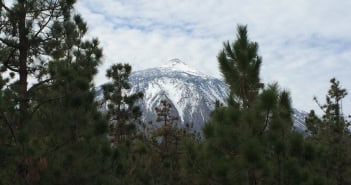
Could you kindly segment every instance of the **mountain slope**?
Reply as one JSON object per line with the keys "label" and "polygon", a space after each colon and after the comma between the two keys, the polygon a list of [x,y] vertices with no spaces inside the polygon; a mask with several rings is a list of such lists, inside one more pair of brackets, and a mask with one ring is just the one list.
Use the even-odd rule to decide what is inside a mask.
{"label": "mountain slope", "polygon": [[[159,104],[161,100],[166,99],[170,101],[175,108],[173,114],[177,114],[180,118],[179,123],[180,125],[191,124],[195,130],[200,130],[209,117],[210,113],[215,107],[216,100],[224,104],[227,96],[227,85],[222,81],[204,74],[193,69],[178,59],[173,59],[166,65],[161,67],[148,69],[140,71],[133,72],[130,77],[130,82],[132,86],[131,93],[140,92],[144,92],[144,97],[142,101],[140,101],[140,106],[144,114],[144,121],[152,121],[156,120],[156,116],[155,109]],[[304,124],[304,120],[306,113],[294,109],[294,128],[299,131],[303,132],[306,128]]]}
{"label": "mountain slope", "polygon": [[220,80],[203,74],[197,71],[192,69],[178,59],[172,59],[167,65],[157,68],[153,68],[145,70],[133,72],[130,77],[130,82],[132,86],[131,93],[143,91],[144,95],[144,99],[139,103],[144,113],[144,119],[148,121],[152,120],[156,120],[156,116],[155,109],[159,104],[161,100],[166,99],[170,101],[175,108],[175,113],[179,116],[181,125],[192,124],[195,130],[200,130],[205,121],[209,119],[210,112],[214,109],[216,100],[217,100],[223,103],[227,95],[227,88],[224,82]]}

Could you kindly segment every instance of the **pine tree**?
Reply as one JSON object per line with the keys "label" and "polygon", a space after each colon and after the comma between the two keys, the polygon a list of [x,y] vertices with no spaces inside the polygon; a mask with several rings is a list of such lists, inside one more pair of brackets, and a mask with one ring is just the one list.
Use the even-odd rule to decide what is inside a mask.
{"label": "pine tree", "polygon": [[[65,1],[57,0],[53,1],[45,0],[17,0],[11,7],[3,1],[0,2],[1,26],[0,30],[2,34],[0,36],[0,52],[2,55],[1,68],[5,71],[11,71],[19,80],[11,84],[16,92],[15,98],[19,105],[19,109],[18,120],[16,120],[16,128],[24,125],[30,113],[29,108],[31,102],[35,101],[32,91],[36,88],[49,83],[50,79],[45,77],[45,71],[51,54],[57,51],[56,55],[64,55],[64,53],[58,53],[63,50],[57,50],[67,34],[62,34],[62,31],[74,31],[69,29],[57,31],[60,23],[67,22],[71,19],[71,10],[75,1]],[[29,88],[29,76],[34,76],[36,83]],[[66,28],[75,29],[70,25],[66,25]]]}
{"label": "pine tree", "polygon": [[312,146],[305,142],[302,134],[293,130],[292,108],[290,94],[287,90],[280,90],[277,84],[268,85],[268,86],[259,96],[264,112],[266,112],[264,122],[264,130],[261,130],[262,138],[264,141],[266,149],[265,157],[267,162],[267,168],[265,169],[267,174],[264,184],[288,185],[301,184],[312,180],[312,174],[306,170],[311,163],[312,159],[310,155],[314,155],[312,150],[308,149]]}
{"label": "pine tree", "polygon": [[192,136],[186,132],[185,129],[179,128],[178,129],[174,122],[178,120],[177,116],[173,115],[173,108],[170,102],[163,99],[155,110],[158,115],[156,122],[160,122],[161,123],[160,127],[155,128],[148,133],[138,132],[136,133],[136,137],[129,138],[127,142],[120,143],[113,148],[118,154],[114,169],[118,179],[116,184],[141,184],[139,185],[150,184],[156,185],[167,184],[172,185],[181,184],[189,184],[181,177],[181,167],[180,163],[183,149],[183,141]]}
{"label": "pine tree", "polygon": [[[171,103],[169,101],[165,100],[161,100],[160,105],[160,106],[155,108],[155,110],[157,114],[157,122],[161,122],[162,124],[161,128],[156,129],[154,133],[152,134],[156,137],[160,137],[158,138],[161,139],[162,151],[164,155],[169,155],[169,154],[174,152],[178,153],[177,149],[179,141],[181,131],[182,130],[177,128],[176,121],[178,121],[179,117],[171,114],[173,113],[171,113],[173,107]],[[170,147],[176,147],[172,150],[170,150]]]}
{"label": "pine tree", "polygon": [[104,98],[104,100],[107,105],[107,115],[110,121],[110,135],[113,144],[117,144],[123,141],[126,141],[128,136],[131,136],[136,130],[137,125],[141,116],[141,112],[138,106],[135,105],[137,100],[143,97],[143,94],[139,92],[133,94],[127,95],[127,91],[131,88],[128,79],[131,72],[131,66],[127,64],[117,64],[112,66],[107,71],[106,76],[113,81],[102,86]]}
{"label": "pine tree", "polygon": [[[18,0],[11,7],[0,0],[1,16],[1,32],[0,39],[1,69],[2,75],[9,73],[12,79],[4,81],[0,94],[1,128],[1,133],[6,133],[0,147],[4,151],[5,163],[1,165],[0,176],[1,184],[106,184],[114,179],[106,172],[106,167],[110,158],[111,152],[104,136],[106,121],[97,110],[97,105],[94,100],[95,96],[92,80],[97,71],[97,66],[101,63],[102,52],[97,39],[89,40],[83,39],[88,27],[79,15],[73,15],[73,5],[76,1]],[[91,161],[101,161],[101,163],[91,163]],[[29,80],[34,82],[29,86]]]}
{"label": "pine tree", "polygon": [[154,165],[153,170],[154,181],[158,184],[181,184],[182,180],[180,176],[180,170],[181,168],[180,164],[182,149],[182,141],[191,136],[189,134],[186,130],[186,128],[180,128],[180,125],[176,125],[180,118],[176,115],[174,115],[174,108],[171,102],[167,100],[161,100],[160,105],[157,107],[155,109],[157,116],[156,122],[160,122],[161,126],[153,131],[152,130],[153,149],[152,160]]}
{"label": "pine tree", "polygon": [[[265,161],[264,159],[265,147],[264,139],[262,134],[268,126],[268,116],[270,116],[270,112],[264,111],[258,105],[259,90],[262,86],[259,79],[259,70],[261,63],[261,58],[257,56],[258,45],[248,40],[246,26],[238,26],[238,31],[237,40],[232,44],[224,43],[224,48],[220,53],[218,57],[220,68],[226,82],[230,86],[229,107],[219,107],[212,113],[210,121],[205,125],[204,130],[205,142],[199,146],[201,152],[191,153],[186,153],[186,157],[191,157],[185,161],[186,167],[199,172],[198,176],[202,177],[210,181],[210,184],[249,184],[247,185],[261,184],[264,175]],[[204,184],[201,178],[196,177],[193,183]],[[195,152],[190,145],[187,152]],[[270,103],[275,105],[275,102]]]}
{"label": "pine tree", "polygon": [[230,45],[229,41],[224,43],[224,49],[219,53],[218,58],[220,69],[223,75],[225,80],[228,84],[230,88],[230,95],[231,93],[230,101],[234,101],[238,105],[243,108],[248,108],[252,102],[256,97],[258,95],[259,89],[263,87],[263,85],[260,81],[259,74],[262,61],[261,57],[258,54],[258,45],[256,42],[252,42],[248,39],[247,30],[246,26],[239,25],[237,29],[237,40]]}
{"label": "pine tree", "polygon": [[350,123],[342,112],[342,99],[347,95],[347,91],[340,86],[340,82],[334,78],[330,80],[331,86],[326,97],[326,103],[321,106],[315,97],[315,100],[323,112],[322,118],[317,116],[312,110],[306,119],[306,124],[309,130],[310,137],[308,139],[311,143],[315,145],[319,154],[318,157],[319,161],[315,165],[314,171],[315,169],[320,176],[328,178],[328,184],[334,184],[338,185],[345,184],[351,184],[350,174],[351,172],[348,167],[351,163],[351,159],[349,156],[351,149],[350,132],[348,128]]}
{"label": "pine tree", "polygon": [[[242,171],[233,176],[235,169],[228,170],[228,173],[233,173],[230,177],[234,179],[229,179],[225,178],[223,183],[229,182],[235,179],[241,179],[251,185],[257,184],[262,175],[262,168],[264,168],[263,157],[264,150],[261,133],[265,130],[268,123],[269,110],[267,110],[264,125],[262,121],[263,117],[261,112],[249,108],[253,107],[259,94],[259,89],[263,87],[259,75],[261,63],[261,57],[258,56],[258,44],[254,42],[249,41],[247,33],[247,27],[239,25],[237,29],[237,40],[231,44],[228,42],[224,43],[224,49],[220,53],[218,57],[219,66],[227,84],[229,85],[230,89],[229,105],[234,105],[234,108],[225,108],[219,110],[224,117],[213,115],[213,118],[206,129],[219,129],[220,133],[223,137],[223,143],[219,145],[229,145],[236,146],[233,148],[229,147],[228,150],[221,151],[223,155],[240,156],[240,160],[232,160],[231,165],[236,166]],[[227,143],[231,140],[227,137],[230,132],[240,132],[233,138],[234,143]],[[210,128],[212,124],[221,124],[215,128]],[[211,137],[206,130],[205,132],[206,137]],[[223,164],[222,170],[229,167]],[[271,100],[271,105],[274,105],[274,99]],[[228,125],[223,119],[228,119]],[[242,140],[247,140],[243,143],[239,142]],[[222,124],[225,125],[222,129]]]}
{"label": "pine tree", "polygon": [[195,171],[195,174],[190,175],[191,184],[227,184],[260,185],[268,184],[272,185],[286,185],[301,184],[311,181],[310,174],[303,170],[310,160],[306,156],[310,146],[304,143],[303,136],[293,131],[291,99],[288,91],[280,89],[277,83],[269,84],[265,89],[259,79],[259,71],[261,60],[257,55],[258,44],[248,41],[246,27],[238,26],[238,39],[231,46],[227,43],[217,59],[226,82],[230,87],[229,106],[220,106],[212,113],[209,121],[203,129],[205,139],[202,143],[190,142],[185,149],[185,156],[183,160],[184,170],[189,173]]}

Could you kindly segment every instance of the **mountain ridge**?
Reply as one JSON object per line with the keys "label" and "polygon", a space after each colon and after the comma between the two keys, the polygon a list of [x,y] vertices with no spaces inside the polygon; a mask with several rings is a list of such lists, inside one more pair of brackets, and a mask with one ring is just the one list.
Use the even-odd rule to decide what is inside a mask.
{"label": "mountain ridge", "polygon": [[180,124],[183,125],[187,123],[194,125],[194,129],[198,130],[201,129],[205,121],[208,120],[210,112],[214,109],[216,100],[218,100],[224,103],[224,99],[227,95],[226,84],[222,81],[193,69],[179,59],[172,59],[166,64],[160,67],[147,69],[133,72],[129,77],[132,88],[129,93],[144,92],[144,99],[140,102],[140,106],[145,115],[144,116],[144,121],[156,120],[156,114],[154,110],[162,99],[169,100],[173,104],[180,119]]}
{"label": "mountain ridge", "polygon": [[[228,94],[228,87],[224,81],[197,71],[179,59],[175,58],[161,66],[132,72],[129,79],[132,88],[127,93],[132,94],[137,92],[141,92],[145,95],[138,103],[143,113],[142,121],[146,122],[155,121],[157,117],[155,110],[160,104],[161,100],[168,100],[174,108],[172,114],[177,115],[180,119],[176,124],[183,128],[186,125],[192,125],[192,129],[196,131],[200,131],[210,116],[210,114],[215,108],[216,101],[225,105]],[[305,132],[306,128],[304,120],[307,113],[293,108],[294,129],[300,132]],[[102,93],[100,92],[97,99],[101,99]]]}
{"label": "mountain ridge", "polygon": [[[226,104],[226,99],[228,95],[228,87],[223,80],[202,73],[192,68],[184,62],[176,58],[161,66],[133,72],[130,76],[130,81],[132,88],[129,93],[144,92],[144,99],[139,104],[144,114],[144,121],[151,121],[156,120],[156,114],[154,110],[161,100],[164,99],[169,100],[174,105],[175,109],[174,113],[178,114],[180,118],[180,125],[184,125],[188,123],[192,123],[195,130],[200,130],[209,118],[211,112],[214,110],[216,101]],[[305,123],[304,125],[305,112],[293,109],[294,129],[302,132],[306,130]]]}

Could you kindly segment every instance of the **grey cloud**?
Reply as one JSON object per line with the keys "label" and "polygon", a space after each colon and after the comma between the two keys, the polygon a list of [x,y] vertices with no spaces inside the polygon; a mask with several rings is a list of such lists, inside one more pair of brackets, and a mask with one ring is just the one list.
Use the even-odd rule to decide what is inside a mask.
{"label": "grey cloud", "polygon": [[[301,110],[318,109],[312,99],[314,95],[323,100],[328,88],[330,78],[337,77],[346,88],[351,92],[351,84],[349,83],[351,66],[351,27],[349,26],[351,1],[345,0],[293,0],[259,0],[250,0],[244,1],[232,0],[104,0],[84,0],[77,3],[77,11],[83,14],[89,25],[89,36],[99,37],[104,48],[105,63],[100,67],[100,72],[96,78],[96,84],[105,83],[104,72],[112,63],[123,62],[131,63],[135,70],[158,66],[170,59],[176,57],[181,59],[203,72],[215,76],[220,77],[216,61],[216,57],[222,46],[223,41],[235,39],[235,28],[237,24],[248,24],[250,39],[256,41],[260,44],[260,53],[263,57],[262,79],[266,82],[278,81],[283,87],[291,90],[295,106]],[[344,101],[344,109],[347,113],[351,113],[351,95]]]}

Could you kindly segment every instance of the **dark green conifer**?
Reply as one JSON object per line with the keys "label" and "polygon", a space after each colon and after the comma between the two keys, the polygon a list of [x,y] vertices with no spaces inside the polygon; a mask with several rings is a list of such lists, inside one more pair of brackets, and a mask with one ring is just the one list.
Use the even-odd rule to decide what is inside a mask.
{"label": "dark green conifer", "polygon": [[139,108],[136,104],[137,100],[143,97],[143,94],[139,92],[129,95],[127,94],[130,89],[129,79],[128,79],[131,72],[131,66],[127,64],[117,64],[112,66],[107,71],[106,76],[113,81],[108,83],[102,86],[104,98],[104,100],[107,106],[107,115],[110,121],[109,125],[110,127],[110,134],[111,140],[113,144],[117,144],[128,139],[128,137],[133,135],[135,133],[137,125],[140,122],[141,112]]}
{"label": "dark green conifer", "polygon": [[339,85],[341,83],[334,78],[330,80],[331,85],[326,98],[326,103],[322,105],[315,99],[323,112],[323,116],[320,118],[312,110],[306,119],[306,124],[308,128],[310,136],[307,138],[315,147],[318,153],[317,160],[314,164],[313,168],[318,175],[326,178],[328,184],[334,184],[338,185],[345,184],[351,184],[351,177],[350,179],[351,172],[349,169],[349,165],[351,165],[351,159],[349,154],[351,151],[351,142],[350,137],[351,137],[349,129],[350,123],[342,111],[342,100],[347,95],[347,91]]}
{"label": "dark green conifer", "polygon": [[230,88],[231,99],[242,108],[248,108],[254,100],[258,94],[259,90],[263,85],[260,81],[259,73],[262,60],[260,56],[258,56],[258,45],[256,42],[252,42],[248,39],[247,30],[246,26],[239,25],[237,29],[237,40],[230,44],[229,41],[224,43],[224,49],[219,53],[218,58],[220,69],[226,82],[227,82]]}
{"label": "dark green conifer", "polygon": [[155,129],[152,133],[152,137],[154,153],[151,156],[153,161],[154,167],[152,167],[153,171],[153,177],[154,181],[158,184],[165,184],[174,185],[183,183],[180,173],[181,168],[180,163],[182,151],[182,142],[185,138],[191,136],[187,133],[186,128],[181,128],[177,123],[179,122],[179,118],[174,112],[174,108],[171,102],[167,100],[161,100],[160,105],[157,107],[155,109],[157,116],[156,122],[161,123],[160,127]]}
{"label": "dark green conifer", "polygon": [[[219,107],[211,114],[210,120],[203,129],[205,140],[199,144],[192,142],[186,147],[183,163],[186,173],[197,172],[189,177],[193,184],[228,184],[259,185],[264,184],[285,185],[302,184],[308,181],[310,176],[303,171],[304,154],[305,156],[303,136],[293,131],[291,99],[288,91],[280,89],[277,83],[268,85],[265,89],[259,79],[259,71],[261,63],[261,58],[257,56],[258,44],[248,41],[246,27],[238,26],[238,39],[231,45],[225,42],[224,47],[218,58],[223,75],[230,88],[229,106]],[[293,149],[298,148],[302,150]]]}
{"label": "dark green conifer", "polygon": [[[0,0],[1,27],[0,44],[1,62],[1,75],[8,73],[14,78],[3,82],[0,94],[0,133],[6,133],[1,141],[0,150],[4,152],[6,162],[1,165],[0,176],[0,184],[106,184],[113,179],[106,170],[109,162],[110,149],[105,137],[106,129],[106,121],[97,110],[94,88],[93,77],[97,72],[97,66],[101,63],[102,52],[97,39],[89,40],[83,38],[87,30],[87,25],[80,16],[72,14],[75,1],[47,0],[17,0],[11,6]],[[94,164],[90,161],[101,161]],[[33,83],[29,85],[29,79]]]}

